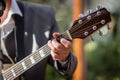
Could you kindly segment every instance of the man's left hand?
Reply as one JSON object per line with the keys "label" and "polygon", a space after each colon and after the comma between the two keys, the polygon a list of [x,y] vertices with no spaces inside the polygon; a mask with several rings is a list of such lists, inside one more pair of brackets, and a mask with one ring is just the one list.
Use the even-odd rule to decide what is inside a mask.
{"label": "man's left hand", "polygon": [[53,40],[49,40],[48,43],[48,45],[51,49],[51,55],[54,60],[58,60],[58,61],[62,62],[66,61],[69,55],[71,48],[71,42],[63,38],[60,39],[60,42],[59,42],[55,39],[60,36],[60,33],[54,32],[56,33],[53,33],[54,40],[53,38]]}

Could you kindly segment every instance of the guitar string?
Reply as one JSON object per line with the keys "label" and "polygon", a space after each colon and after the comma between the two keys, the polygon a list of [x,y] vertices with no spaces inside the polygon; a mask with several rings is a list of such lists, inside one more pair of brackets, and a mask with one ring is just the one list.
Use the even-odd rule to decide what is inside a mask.
{"label": "guitar string", "polygon": [[[87,27],[81,30],[79,30],[79,32],[78,32],[79,34],[82,33],[86,30],[87,31],[87,30],[90,30],[90,28],[92,29],[91,27]],[[74,32],[71,31],[71,33],[77,34],[75,32],[77,32],[76,30],[78,29],[77,26],[81,26],[78,23],[74,29],[75,29]],[[109,20],[107,21],[103,24],[101,26],[103,26],[106,25],[109,22]],[[95,26],[97,24],[97,25],[100,24],[100,22],[97,23],[90,26]],[[100,27],[94,31],[95,31],[101,28]],[[85,24],[85,21],[84,24],[82,26]],[[87,23],[87,21],[86,22]],[[79,33],[79,32],[81,32]]]}
{"label": "guitar string", "polygon": [[[102,16],[102,17],[105,17],[105,16],[102,16],[103,14],[105,15],[108,15],[103,13],[106,13],[106,11],[104,12],[104,10],[99,10],[91,14],[89,14],[87,16],[83,18],[83,21],[86,20],[86,17],[91,16],[91,18],[100,17]],[[97,12],[99,12],[100,11],[101,13],[101,14],[96,16]],[[77,23],[78,25],[79,23]],[[81,19],[78,19],[81,20]],[[73,29],[74,29],[74,26]],[[107,17],[107,16],[106,17]],[[98,18],[99,19],[99,18]],[[105,18],[104,19],[105,19]],[[78,21],[77,22],[78,22]],[[76,28],[76,27],[75,27]],[[73,31],[74,31],[74,30]]]}
{"label": "guitar string", "polygon": [[[81,25],[82,26],[87,23],[83,22],[85,21],[87,22],[91,20],[91,19],[87,21],[86,21],[86,17],[90,16],[88,14],[85,18],[84,16],[83,19],[78,19],[77,24],[80,25],[79,22],[79,20],[82,20],[83,21]],[[91,14],[91,18],[100,17],[98,16],[94,16],[95,14],[95,12],[92,16]],[[76,26],[72,28],[74,32],[74,28],[76,31],[77,27]],[[97,13],[97,12],[96,11],[96,13]],[[84,23],[84,24],[83,25],[83,23]]]}
{"label": "guitar string", "polygon": [[[82,26],[91,21],[91,19],[86,21],[83,20],[82,24],[80,25],[79,21],[78,23],[77,21],[77,25],[75,25],[72,29],[71,33],[76,32],[74,31],[79,30],[79,27],[76,26]],[[85,29],[87,29],[85,28],[81,30],[80,31],[80,32],[84,30]],[[95,17],[96,16],[92,17],[95,18]],[[98,16],[97,15],[97,17],[98,17]],[[89,28],[89,27],[88,26],[88,28]]]}

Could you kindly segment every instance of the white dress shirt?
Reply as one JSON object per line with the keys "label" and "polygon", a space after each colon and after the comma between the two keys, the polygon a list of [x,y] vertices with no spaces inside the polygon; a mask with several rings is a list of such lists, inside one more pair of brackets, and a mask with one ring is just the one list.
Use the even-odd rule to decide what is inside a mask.
{"label": "white dress shirt", "polygon": [[8,16],[7,17],[1,25],[0,23],[1,33],[1,38],[0,36],[1,40],[0,38],[1,42],[1,49],[4,55],[9,56],[7,51],[5,47],[5,45],[3,39],[9,35],[13,30],[15,26],[15,22],[13,18],[12,17],[13,14],[17,14],[21,16],[23,16],[22,12],[20,10],[16,1],[17,0],[11,0],[11,4],[10,9],[8,13]]}

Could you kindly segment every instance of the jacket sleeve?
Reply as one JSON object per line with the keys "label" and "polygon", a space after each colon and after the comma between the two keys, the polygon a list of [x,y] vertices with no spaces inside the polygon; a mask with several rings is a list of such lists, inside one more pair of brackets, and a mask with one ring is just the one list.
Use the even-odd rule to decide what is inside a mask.
{"label": "jacket sleeve", "polygon": [[57,61],[54,62],[55,67],[59,72],[61,74],[66,78],[69,77],[71,77],[75,70],[77,65],[77,60],[75,56],[74,57],[73,53],[70,53],[67,63],[64,64],[64,65],[60,63]]}
{"label": "jacket sleeve", "polygon": [[0,58],[1,62],[3,59],[3,55],[1,51],[0,52]]}
{"label": "jacket sleeve", "polygon": [[66,63],[65,64],[61,64],[61,63],[55,60],[54,61],[50,55],[49,58],[48,63],[54,67],[62,76],[66,78],[71,77],[75,70],[77,66],[77,60],[73,53],[71,51],[70,54]]}
{"label": "jacket sleeve", "polygon": [[0,80],[3,80],[2,72],[3,64],[2,65],[3,56],[1,52],[0,54]]}

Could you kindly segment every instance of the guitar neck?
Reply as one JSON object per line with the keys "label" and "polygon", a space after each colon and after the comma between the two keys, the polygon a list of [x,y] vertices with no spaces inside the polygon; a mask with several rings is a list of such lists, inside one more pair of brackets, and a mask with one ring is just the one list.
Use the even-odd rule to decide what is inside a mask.
{"label": "guitar neck", "polygon": [[[39,62],[45,58],[49,55],[50,55],[50,50],[51,50],[49,46],[46,44],[33,53],[29,55],[14,65],[6,70],[2,73],[4,78],[4,80],[13,80],[26,71]],[[68,37],[66,33],[66,32],[62,34],[62,37],[66,37],[67,40],[68,38]]]}
{"label": "guitar neck", "polygon": [[13,80],[14,79],[29,69],[36,64],[42,60],[50,54],[50,49],[47,44],[45,45],[33,53],[29,55],[25,58],[14,65],[6,70],[2,73],[4,78],[4,80]]}

